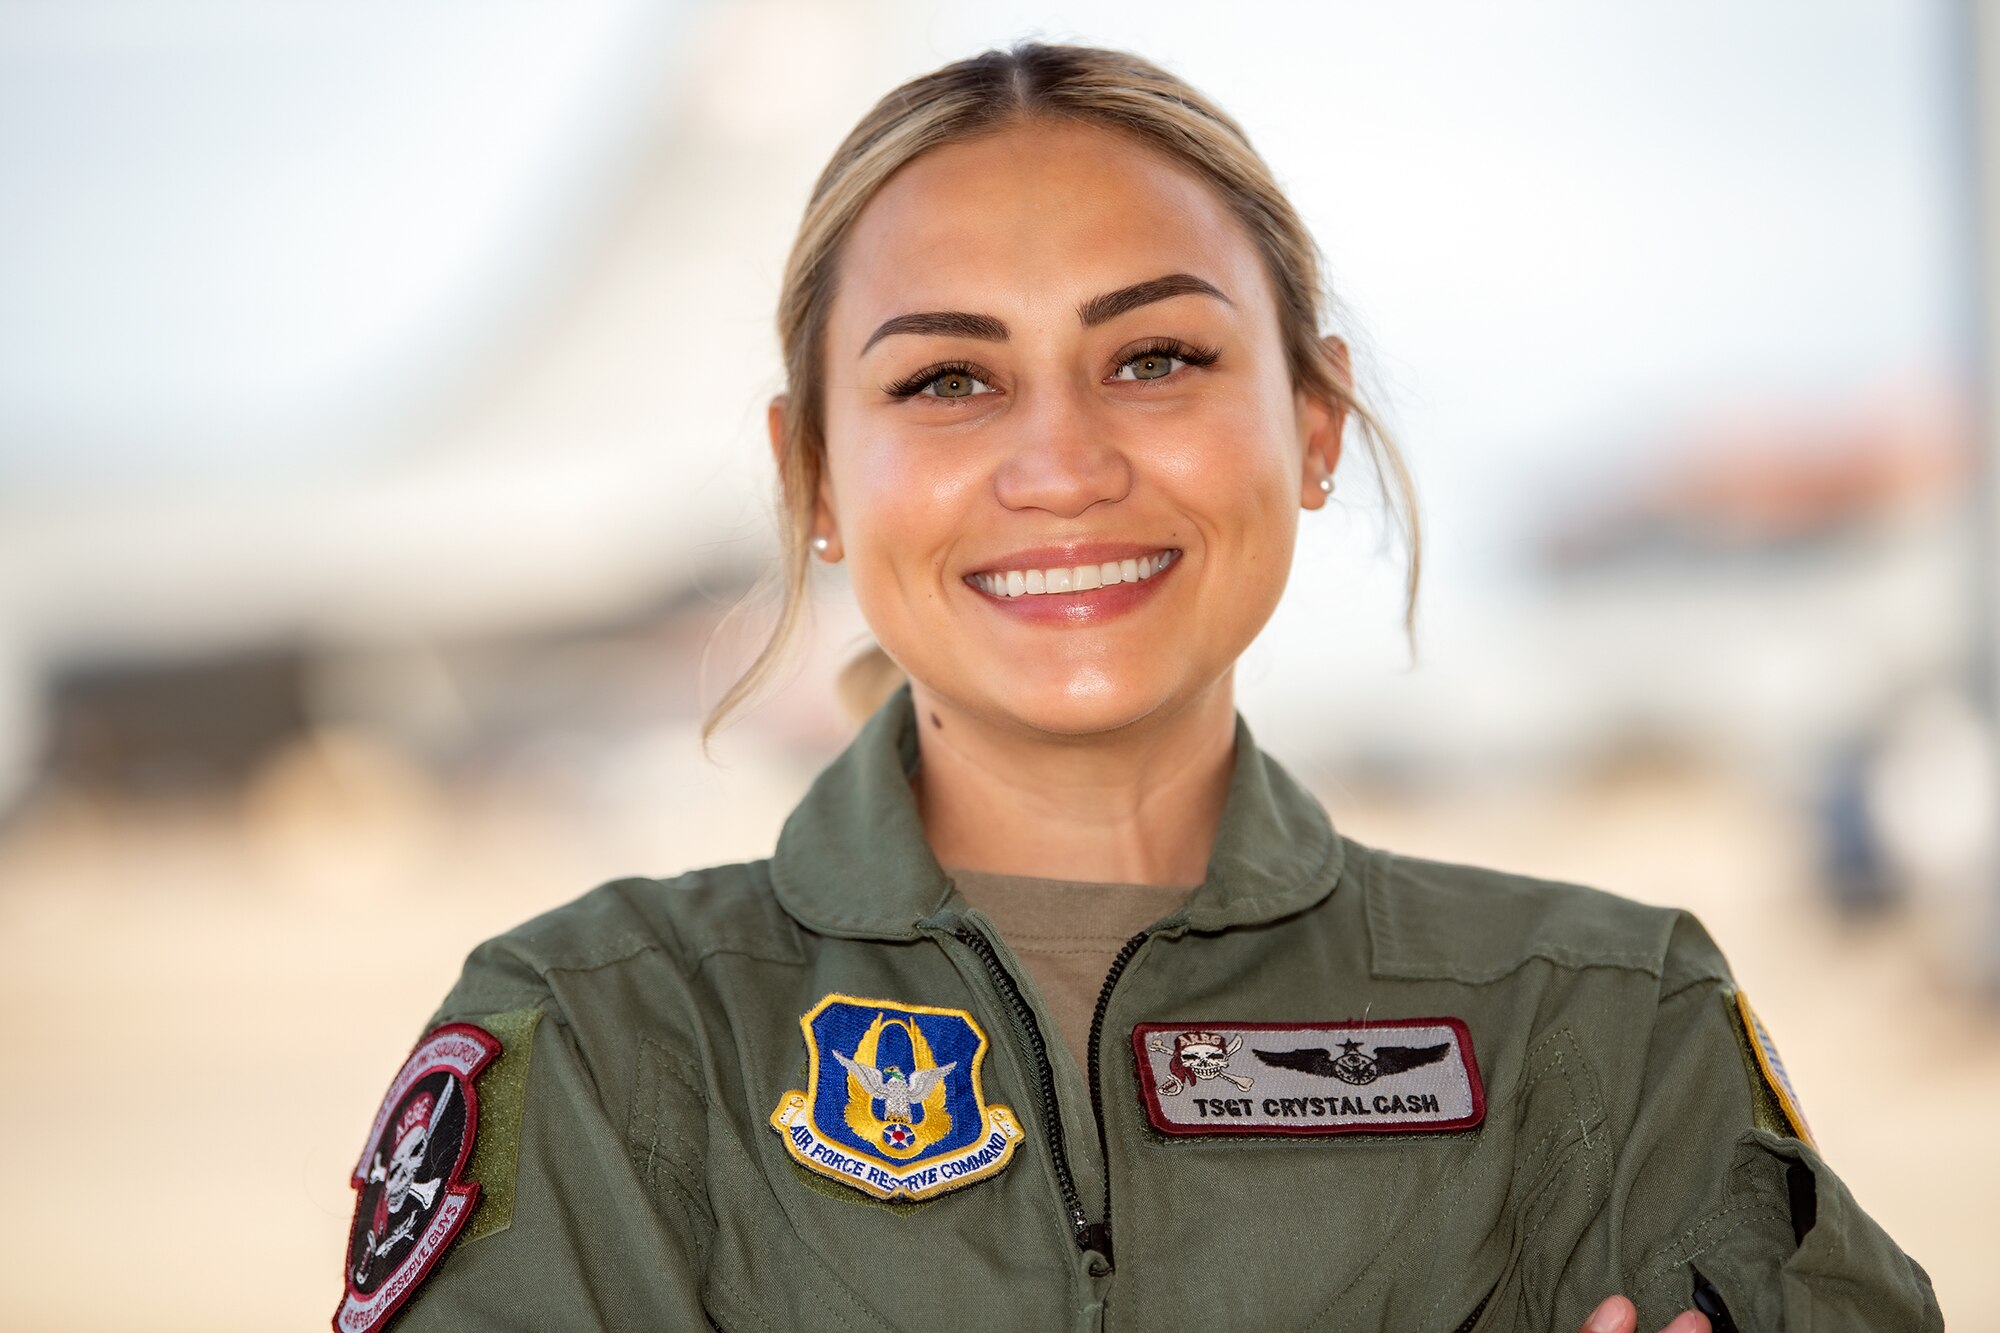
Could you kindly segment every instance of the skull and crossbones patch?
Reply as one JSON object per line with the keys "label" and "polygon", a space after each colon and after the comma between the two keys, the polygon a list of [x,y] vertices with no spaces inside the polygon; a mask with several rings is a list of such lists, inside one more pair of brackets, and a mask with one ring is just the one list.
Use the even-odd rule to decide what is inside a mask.
{"label": "skull and crossbones patch", "polygon": [[1177,1096],[1200,1083],[1221,1078],[1242,1092],[1254,1087],[1254,1078],[1227,1073],[1230,1061],[1243,1046],[1242,1035],[1225,1036],[1221,1033],[1196,1030],[1184,1030],[1173,1034],[1170,1042],[1162,1035],[1150,1036],[1146,1043],[1147,1051],[1167,1056],[1167,1076],[1157,1084],[1161,1096]]}
{"label": "skull and crossbones patch", "polygon": [[358,1194],[346,1259],[345,1296],[332,1322],[337,1333],[374,1333],[388,1321],[439,1261],[470,1216],[478,1196],[478,1182],[460,1182],[475,1139],[478,1106],[474,1079],[500,1053],[501,1045],[490,1033],[472,1024],[453,1023],[434,1030],[419,1043],[393,1081],[374,1122],[351,1181]]}

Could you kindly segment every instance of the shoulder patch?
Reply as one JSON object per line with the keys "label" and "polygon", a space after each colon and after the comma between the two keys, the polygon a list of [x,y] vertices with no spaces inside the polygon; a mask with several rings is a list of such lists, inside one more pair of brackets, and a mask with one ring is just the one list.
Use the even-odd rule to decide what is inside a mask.
{"label": "shoulder patch", "polygon": [[1468,1030],[1460,1018],[1439,1017],[1353,1022],[1139,1024],[1131,1033],[1142,1100],[1154,1130],[1173,1136],[1225,1134],[1286,1135],[1441,1132],[1471,1128],[1483,1120],[1486,1105]]}
{"label": "shoulder patch", "polygon": [[800,1019],[808,1053],[808,1088],[785,1093],[769,1120],[791,1157],[809,1170],[880,1199],[924,1199],[993,1176],[1006,1166],[1024,1134],[1010,1107],[985,1102],[980,1077],[988,1040],[968,1011],[828,994]]}
{"label": "shoulder patch", "polygon": [[347,1249],[344,1299],[331,1321],[336,1333],[372,1333],[384,1326],[437,1264],[468,1219],[480,1193],[478,1182],[463,1180],[477,1130],[479,1109],[474,1079],[501,1051],[500,1041],[483,1028],[466,1022],[439,1026],[420,1041],[393,1080],[369,1132],[351,1181],[358,1195]]}
{"label": "shoulder patch", "polygon": [[1769,1033],[1751,1006],[1745,993],[1738,989],[1734,996],[1733,1008],[1738,1021],[1744,1056],[1755,1086],[1773,1100],[1790,1134],[1811,1146],[1816,1146],[1798,1098],[1791,1085],[1784,1064]]}

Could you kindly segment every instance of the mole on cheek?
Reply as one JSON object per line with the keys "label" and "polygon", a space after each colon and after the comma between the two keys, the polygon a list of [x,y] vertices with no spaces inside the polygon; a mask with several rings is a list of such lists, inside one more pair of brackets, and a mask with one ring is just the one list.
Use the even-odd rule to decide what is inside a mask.
{"label": "mole on cheek", "polygon": [[930,720],[935,728],[941,728],[942,724],[940,719],[934,711],[930,713]]}

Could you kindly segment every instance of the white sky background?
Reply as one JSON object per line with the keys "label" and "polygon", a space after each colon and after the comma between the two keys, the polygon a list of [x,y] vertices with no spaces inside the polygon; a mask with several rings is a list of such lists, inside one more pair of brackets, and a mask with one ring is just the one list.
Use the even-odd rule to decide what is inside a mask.
{"label": "white sky background", "polygon": [[[1549,499],[1579,476],[1629,474],[1687,425],[1738,402],[1790,395],[1831,402],[1949,361],[1958,345],[1964,275],[1952,12],[1941,0],[1771,0],[1767,3],[1374,2],[933,5],[910,0],[688,0],[346,0],[276,6],[244,0],[0,0],[0,514],[86,512],[114,493],[336,487],[423,440],[409,425],[474,384],[496,348],[531,337],[671,108],[696,152],[776,165],[785,217],[730,224],[727,198],[689,198],[759,254],[690,253],[674,317],[703,348],[645,361],[683,428],[663,442],[641,429],[603,431],[599,456],[644,474],[607,473],[582,428],[557,451],[625,493],[694,494],[715,527],[686,541],[741,542],[768,483],[756,412],[778,369],[768,319],[784,245],[812,174],[865,105],[902,78],[1021,35],[1128,46],[1180,72],[1239,118],[1302,208],[1329,257],[1361,361],[1416,469],[1429,527],[1425,611],[1434,658],[1464,657],[1519,588],[1508,567]],[[1364,524],[1308,515],[1300,577],[1259,668],[1308,688],[1292,664],[1339,659],[1342,674],[1366,679],[1402,667],[1394,557],[1370,562]],[[1347,477],[1340,504],[1365,513],[1365,478]],[[1447,673],[1428,687],[1475,705]]]}
{"label": "white sky background", "polygon": [[[1949,338],[1954,150],[1943,11],[1903,0],[1757,4],[1326,4],[1243,5],[1225,21],[1204,3],[917,6],[936,61],[1026,34],[1133,46],[1194,80],[1243,121],[1312,220],[1403,418],[1415,429],[1431,486],[1448,485],[1464,444],[1527,468],[1593,447],[1592,424],[1680,412],[1699,389],[1837,386],[1938,356]],[[674,36],[683,6],[628,0],[469,0],[288,5],[14,0],[0,12],[0,481],[20,484],[81,467],[78,438],[185,466],[274,420],[377,418],[465,360],[481,320],[500,319],[622,148],[655,92],[629,85],[655,67],[636,53]]]}
{"label": "white sky background", "polygon": [[1896,1],[1738,5],[1707,0],[1683,4],[1254,4],[1220,24],[1207,6],[1115,4],[952,8],[932,30],[943,54],[1035,29],[1052,38],[1134,45],[1183,74],[1236,115],[1292,192],[1320,240],[1444,533],[1481,546],[1553,475],[1635,447],[1737,395],[1837,396],[1934,365],[1952,354],[1961,273],[1950,57],[1942,7]]}
{"label": "white sky background", "polygon": [[660,91],[642,85],[689,6],[672,0],[334,0],[278,5],[249,0],[12,0],[0,5],[0,428],[0,487],[103,485],[106,471],[168,483],[249,470],[283,476],[357,449],[436,394],[524,313],[553,256],[593,214]]}

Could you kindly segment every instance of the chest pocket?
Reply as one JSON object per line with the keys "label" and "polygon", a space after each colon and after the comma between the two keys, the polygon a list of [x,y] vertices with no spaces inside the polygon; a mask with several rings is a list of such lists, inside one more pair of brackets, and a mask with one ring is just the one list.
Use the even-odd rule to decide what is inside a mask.
{"label": "chest pocket", "polygon": [[707,1144],[706,1099],[694,1074],[660,1042],[648,1037],[640,1040],[627,1133],[628,1148],[634,1168],[651,1189],[658,1205],[678,1219],[701,1267],[705,1265],[712,1246],[715,1224],[708,1202],[705,1175]]}
{"label": "chest pocket", "polygon": [[1608,1198],[1613,1160],[1599,1082],[1569,1028],[1561,1028],[1539,1040],[1530,1051],[1534,1085],[1528,1094],[1506,1219],[1509,1230],[1507,1261],[1477,1330],[1554,1327],[1550,1298],[1576,1241]]}
{"label": "chest pocket", "polygon": [[1371,1258],[1302,1333],[1359,1333],[1383,1327],[1439,1333],[1494,1333],[1507,1329],[1552,1328],[1548,1298],[1564,1260],[1607,1196],[1611,1159],[1599,1082],[1570,1029],[1560,1027],[1530,1045],[1515,1092],[1490,1102],[1477,1149],[1385,1238]]}
{"label": "chest pocket", "polygon": [[[1035,1173],[1017,1168],[927,1201],[885,1203],[808,1171],[790,1159],[756,1108],[774,1105],[777,1086],[805,1086],[803,1059],[770,1088],[751,1090],[747,1100],[721,1092],[667,1045],[641,1039],[627,1129],[627,1150],[634,1169],[648,1183],[656,1211],[689,1246],[701,1279],[700,1299],[710,1325],[727,1333],[772,1333],[776,1330],[840,1330],[844,1333],[889,1333],[908,1328],[1041,1328],[1062,1326],[1068,1237],[1045,1211],[1044,1239],[1008,1234],[996,1220],[1021,1213],[1005,1209],[1006,1190],[1031,1191]],[[1009,1299],[967,1305],[967,1274],[978,1275]]]}
{"label": "chest pocket", "polygon": [[[751,1149],[728,1119],[715,1117],[700,1076],[662,1042],[647,1037],[640,1040],[626,1143],[634,1169],[651,1189],[656,1207],[690,1248],[696,1270],[702,1274],[702,1303],[714,1329],[767,1330],[780,1327],[831,1327],[887,1333],[887,1327],[804,1250],[788,1250],[792,1279],[781,1287],[759,1282],[746,1263],[739,1227],[719,1228],[713,1200],[719,1175],[725,1197],[754,1197],[745,1191],[755,1172]],[[752,1230],[764,1235],[780,1234],[768,1220]]]}

